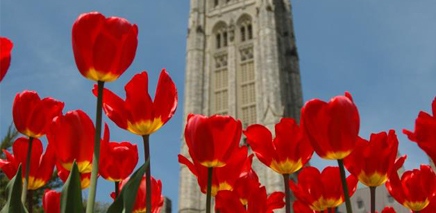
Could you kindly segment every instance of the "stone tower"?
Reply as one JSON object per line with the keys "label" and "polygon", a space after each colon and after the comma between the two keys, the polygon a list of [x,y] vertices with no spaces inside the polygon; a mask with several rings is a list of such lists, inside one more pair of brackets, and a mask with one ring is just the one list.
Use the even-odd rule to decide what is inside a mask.
{"label": "stone tower", "polygon": [[[189,113],[209,115],[216,114],[230,115],[242,121],[244,129],[250,124],[257,123],[263,124],[274,131],[274,126],[283,117],[293,117],[298,119],[303,102],[302,96],[298,57],[292,18],[290,0],[190,0],[190,10],[187,45],[185,91],[184,96],[184,123]],[[183,164],[180,171],[179,206],[179,213],[196,213],[205,211],[205,196],[200,192],[196,179]],[[266,186],[269,193],[283,189],[283,178],[255,159],[253,166],[257,173],[262,184]],[[188,149],[182,135],[181,154],[189,158]]]}

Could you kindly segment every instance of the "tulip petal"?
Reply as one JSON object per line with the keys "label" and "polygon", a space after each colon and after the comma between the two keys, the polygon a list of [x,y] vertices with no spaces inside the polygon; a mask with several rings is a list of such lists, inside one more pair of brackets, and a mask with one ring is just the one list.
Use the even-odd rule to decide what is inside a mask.
{"label": "tulip petal", "polygon": [[257,124],[253,124],[255,125],[250,125],[244,132],[244,134],[247,138],[247,142],[250,146],[258,159],[263,163],[268,166],[270,166],[273,158],[277,158],[276,152],[273,148],[272,143],[272,135],[270,131],[265,127],[261,125]]}
{"label": "tulip petal", "polygon": [[44,98],[36,105],[30,118],[28,122],[28,130],[33,133],[38,135],[32,135],[32,137],[38,137],[46,134],[51,123],[53,118],[61,114],[64,107],[64,103],[56,100],[52,98]]}
{"label": "tulip petal", "polygon": [[11,51],[13,47],[13,44],[8,38],[4,37],[0,37],[0,83],[8,71],[11,61]]}
{"label": "tulip petal", "polygon": [[18,93],[15,98],[14,100],[13,107],[13,117],[14,123],[18,131],[26,135],[27,135],[28,131],[27,129],[29,122],[31,116],[33,112],[33,110],[40,101],[40,98],[36,92],[32,91],[23,91],[22,93]]}
{"label": "tulip petal", "polygon": [[273,210],[282,208],[285,204],[284,200],[285,196],[286,195],[282,192],[274,192],[270,194],[267,199],[267,206],[268,212],[273,212]]}
{"label": "tulip petal", "polygon": [[176,86],[168,74],[164,68],[160,75],[155,95],[154,102],[155,117],[158,118],[160,116],[162,123],[166,123],[174,114],[176,110],[178,101],[177,92]]}
{"label": "tulip petal", "polygon": [[[130,114],[128,110],[125,106],[125,102],[119,97],[108,89],[104,89],[103,92],[103,108],[105,112],[106,115],[118,126],[123,129],[127,129],[128,124],[127,120],[130,118]],[[98,92],[97,85],[94,85],[93,93],[97,98],[98,94]]]}
{"label": "tulip petal", "polygon": [[92,12],[85,14],[81,14],[77,19],[73,26],[72,31],[72,43],[76,64],[79,70],[83,76],[87,76],[90,68],[94,68],[93,61],[93,52],[89,48],[94,46],[95,41],[97,37],[101,31],[104,25],[105,17],[101,14],[97,12]]}

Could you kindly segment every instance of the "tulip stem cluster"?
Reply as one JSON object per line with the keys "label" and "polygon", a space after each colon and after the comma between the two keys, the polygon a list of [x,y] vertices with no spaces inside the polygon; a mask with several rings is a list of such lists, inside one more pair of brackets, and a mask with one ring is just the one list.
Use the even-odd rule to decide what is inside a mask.
{"label": "tulip stem cluster", "polygon": [[286,213],[290,213],[291,211],[291,206],[290,195],[289,180],[290,175],[288,174],[283,174],[285,190],[285,194],[286,198],[285,196],[286,206]]}
{"label": "tulip stem cluster", "polygon": [[93,165],[92,167],[91,178],[89,194],[86,211],[87,213],[91,213],[94,211],[94,207],[97,187],[98,169],[100,154],[101,127],[102,125],[102,107],[103,97],[104,81],[98,81],[98,93],[96,113],[96,122],[94,142]]}
{"label": "tulip stem cluster", "polygon": [[209,167],[208,170],[208,180],[207,189],[206,206],[206,213],[211,213],[211,195],[212,183],[213,171],[213,167]]}
{"label": "tulip stem cluster", "polygon": [[376,195],[376,187],[369,187],[370,189],[371,205],[371,213],[375,213],[375,209]]}
{"label": "tulip stem cluster", "polygon": [[29,137],[29,140],[28,149],[26,162],[25,175],[25,179],[22,191],[22,196],[21,198],[23,203],[27,202],[26,201],[28,189],[29,178],[30,168],[31,153],[32,149],[32,143],[34,138],[33,137]]}
{"label": "tulip stem cluster", "polygon": [[339,169],[340,167],[340,173],[343,189],[345,200],[346,207],[347,211],[347,213],[352,213],[352,209],[350,199],[347,182],[346,179],[344,166],[343,161],[343,159],[338,159]]}
{"label": "tulip stem cluster", "polygon": [[143,135],[144,150],[144,154],[145,162],[148,162],[148,165],[146,167],[146,211],[147,213],[151,213],[151,190],[152,192],[151,185],[151,167],[150,156],[149,139],[149,135]]}

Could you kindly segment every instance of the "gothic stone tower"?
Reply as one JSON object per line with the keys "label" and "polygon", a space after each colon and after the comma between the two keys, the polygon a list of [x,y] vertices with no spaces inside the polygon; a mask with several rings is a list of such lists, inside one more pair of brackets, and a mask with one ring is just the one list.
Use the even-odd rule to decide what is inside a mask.
{"label": "gothic stone tower", "polygon": [[[290,4],[289,0],[190,0],[190,12],[187,42],[186,71],[184,102],[184,119],[190,113],[209,115],[215,114],[230,115],[242,121],[244,129],[250,124],[259,123],[264,125],[274,132],[274,126],[283,117],[290,117],[299,118],[302,100],[299,66]],[[187,167],[182,166],[180,172],[179,207],[179,213],[196,213],[205,211],[204,196],[200,191],[196,180]],[[282,177],[256,160],[253,165],[263,185],[267,187],[268,193],[282,189],[283,181]],[[181,154],[188,157],[188,149],[182,137]]]}

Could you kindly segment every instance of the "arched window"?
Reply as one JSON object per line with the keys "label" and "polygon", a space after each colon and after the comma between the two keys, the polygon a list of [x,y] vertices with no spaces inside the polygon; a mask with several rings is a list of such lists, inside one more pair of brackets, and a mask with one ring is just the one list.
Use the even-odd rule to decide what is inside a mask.
{"label": "arched window", "polygon": [[244,42],[253,39],[253,29],[252,20],[250,16],[248,15],[242,15],[244,16],[240,17],[237,23],[237,25],[239,29],[240,38],[240,42]]}
{"label": "arched window", "polygon": [[228,36],[227,27],[225,23],[220,21],[220,22],[216,24],[212,31],[214,36],[213,38],[215,39],[215,45],[214,45],[216,49],[220,49],[228,46]]}

